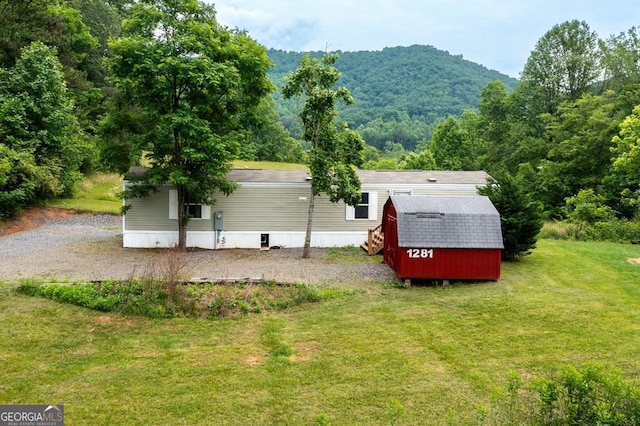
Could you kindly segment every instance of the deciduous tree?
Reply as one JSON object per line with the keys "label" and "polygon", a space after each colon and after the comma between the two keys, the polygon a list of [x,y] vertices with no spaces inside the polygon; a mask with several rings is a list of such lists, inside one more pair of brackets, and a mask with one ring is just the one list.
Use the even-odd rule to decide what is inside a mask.
{"label": "deciduous tree", "polygon": [[81,176],[79,169],[87,154],[87,148],[83,143],[80,127],[73,113],[73,105],[68,96],[61,65],[57,58],[55,50],[39,42],[35,42],[23,49],[13,68],[0,69],[0,190],[3,199],[0,216],[7,216],[24,206],[39,200],[70,194],[74,185]]}
{"label": "deciduous tree", "polygon": [[538,177],[541,184],[538,192],[548,211],[564,206],[564,199],[577,194],[580,189],[597,189],[608,172],[611,162],[612,139],[616,131],[619,120],[616,118],[612,91],[601,95],[592,95],[586,94],[574,101],[567,101],[560,104],[554,115],[547,114],[543,115],[546,130],[545,135],[550,147],[547,158],[540,162]]}
{"label": "deciduous tree", "polygon": [[186,249],[186,227],[190,219],[186,203],[212,204],[212,194],[218,191],[229,195],[237,186],[226,177],[239,150],[239,143],[234,133],[239,129],[237,116],[248,108],[254,108],[273,88],[266,74],[270,64],[265,48],[242,32],[228,29],[217,24],[214,7],[195,0],[145,0],[133,3],[130,16],[123,24],[122,37],[109,44],[114,56],[108,61],[114,85],[121,91],[121,99],[127,99],[146,125],[134,144],[145,150],[150,167],[139,179],[140,183],[131,187],[128,196],[145,196],[162,184],[173,183],[177,189],[179,249]]}
{"label": "deciduous tree", "polygon": [[303,128],[303,139],[311,145],[308,154],[311,177],[311,195],[309,203],[308,220],[304,245],[303,258],[309,258],[311,254],[310,248],[315,197],[321,194],[327,194],[331,202],[343,201],[352,206],[356,206],[361,202],[360,183],[355,167],[363,162],[364,141],[357,133],[348,129],[346,123],[336,124],[336,103],[341,100],[348,104],[353,103],[353,98],[345,87],[334,88],[342,75],[334,66],[338,56],[334,54],[325,54],[320,60],[307,55],[302,59],[299,68],[288,76],[283,92],[286,98],[304,95],[306,99],[301,116]]}
{"label": "deciduous tree", "polygon": [[606,71],[606,80],[609,88],[616,90],[629,84],[639,83],[640,79],[640,27],[632,27],[631,29],[616,36],[612,36],[604,42],[599,42],[603,53],[603,64]]}
{"label": "deciduous tree", "polygon": [[640,212],[640,176],[639,172],[640,168],[640,106],[637,106],[632,113],[621,123],[619,135],[617,135],[613,138],[614,148],[614,158],[613,163],[614,175],[619,177],[621,181],[625,182],[624,187],[621,191],[622,203],[628,205],[632,208],[636,215]]}
{"label": "deciduous tree", "polygon": [[598,38],[596,33],[592,31],[587,23],[583,21],[573,20],[556,25],[543,36],[537,43],[526,63],[522,75],[522,81],[531,84],[530,89],[535,91],[537,95],[539,112],[553,112],[560,102],[566,99],[576,99],[580,96],[601,77],[602,71],[600,63],[601,52],[598,48]]}
{"label": "deciduous tree", "polygon": [[432,153],[428,148],[425,148],[418,153],[411,152],[405,156],[399,164],[399,168],[405,170],[433,170],[437,169],[435,160]]}
{"label": "deciduous tree", "polygon": [[434,132],[429,148],[432,153],[438,168],[442,170],[474,170],[474,155],[468,133],[461,128],[457,120],[453,117],[449,117],[437,126]]}

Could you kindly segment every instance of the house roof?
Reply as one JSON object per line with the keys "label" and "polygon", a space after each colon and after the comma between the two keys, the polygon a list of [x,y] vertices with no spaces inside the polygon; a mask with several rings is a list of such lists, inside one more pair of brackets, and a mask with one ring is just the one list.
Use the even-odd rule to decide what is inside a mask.
{"label": "house roof", "polygon": [[[388,170],[377,171],[371,170],[358,170],[357,174],[363,184],[381,184],[385,183],[394,184],[470,184],[485,185],[489,176],[485,171],[420,171]],[[310,175],[308,171],[300,170],[243,169],[233,169],[227,176],[235,182],[270,183],[292,183],[307,182]]]}
{"label": "house roof", "polygon": [[[484,186],[487,182],[488,174],[483,171],[430,171],[408,170],[358,170],[357,174],[363,184],[409,184],[413,185],[422,184],[458,184]],[[305,170],[287,170],[242,168],[244,169],[232,169],[227,176],[232,180],[239,183],[305,183],[309,181],[310,173]],[[147,169],[143,167],[132,167],[126,176],[142,176]]]}
{"label": "house roof", "polygon": [[392,196],[388,202],[393,203],[397,216],[398,243],[399,247],[426,248],[467,248],[500,249],[504,248],[501,231],[500,215],[487,196],[459,196],[455,197],[433,196]]}

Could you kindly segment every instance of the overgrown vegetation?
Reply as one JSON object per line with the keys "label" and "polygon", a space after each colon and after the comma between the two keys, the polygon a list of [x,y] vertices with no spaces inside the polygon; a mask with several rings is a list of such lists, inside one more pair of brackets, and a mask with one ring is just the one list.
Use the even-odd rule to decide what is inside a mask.
{"label": "overgrown vegetation", "polygon": [[62,303],[66,303],[101,311],[158,318],[184,317],[215,318],[286,309],[304,303],[310,303],[345,295],[352,292],[333,288],[312,286],[305,284],[290,284],[282,285],[275,282],[245,283],[190,283],[185,281],[184,274],[188,265],[185,255],[168,249],[159,261],[149,264],[140,278],[131,278],[125,281],[114,281],[42,284],[35,280],[28,280],[20,284],[16,289],[18,293],[46,298]]}
{"label": "overgrown vegetation", "polygon": [[637,425],[640,421],[640,383],[635,379],[624,379],[619,370],[609,369],[595,363],[587,363],[579,366],[568,365],[543,377],[532,377],[524,379],[517,373],[511,374],[505,387],[494,393],[490,407],[479,406],[474,414],[464,419],[457,417],[454,412],[448,413],[447,425],[532,425],[549,426],[572,425],[597,425],[626,426]]}
{"label": "overgrown vegetation", "polygon": [[627,243],[632,242],[636,244],[640,243],[640,222],[621,219],[612,219],[608,221],[600,221],[592,223],[582,222],[547,222],[543,227],[539,236],[541,238],[581,241],[605,241],[623,243]]}
{"label": "overgrown vegetation", "polygon": [[281,285],[274,282],[262,283],[210,283],[196,284],[178,283],[174,285],[162,280],[124,281],[109,281],[97,283],[40,284],[30,280],[19,285],[15,290],[22,294],[47,298],[62,303],[66,303],[101,311],[144,316],[152,318],[169,318],[179,316],[206,318],[214,318],[243,315],[268,311],[281,310],[305,303],[318,302],[325,299],[347,294],[343,291],[321,288],[305,284]]}

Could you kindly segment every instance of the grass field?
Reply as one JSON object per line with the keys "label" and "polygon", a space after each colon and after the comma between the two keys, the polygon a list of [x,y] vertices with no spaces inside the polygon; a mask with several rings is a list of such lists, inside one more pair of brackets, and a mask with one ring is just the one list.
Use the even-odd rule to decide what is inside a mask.
{"label": "grass field", "polygon": [[502,277],[499,282],[401,289],[382,283],[366,285],[365,291],[314,304],[300,305],[288,311],[209,321],[186,319],[157,320],[100,313],[14,293],[15,283],[0,283],[0,403],[64,404],[67,424],[295,424],[372,425],[381,424],[418,425],[445,424],[448,411],[472,418],[477,406],[488,406],[495,389],[504,387],[512,371],[528,377],[548,374],[560,366],[591,361],[621,369],[623,377],[640,377],[640,265],[628,260],[640,258],[640,246],[541,240],[533,254],[516,263],[503,263]]}
{"label": "grass field", "polygon": [[48,205],[65,209],[85,212],[102,213],[119,214],[122,206],[122,200],[119,195],[122,190],[122,176],[114,173],[100,173],[89,176],[76,185],[74,197],[54,200],[50,201]]}

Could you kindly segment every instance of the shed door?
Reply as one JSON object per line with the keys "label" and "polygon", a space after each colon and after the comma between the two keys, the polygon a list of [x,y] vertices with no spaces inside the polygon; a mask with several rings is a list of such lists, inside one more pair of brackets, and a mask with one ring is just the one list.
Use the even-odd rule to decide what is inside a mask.
{"label": "shed door", "polygon": [[387,226],[385,230],[384,242],[385,246],[385,251],[387,254],[386,260],[388,265],[393,269],[395,269],[396,258],[397,242],[397,221],[395,217],[388,215],[387,218]]}

